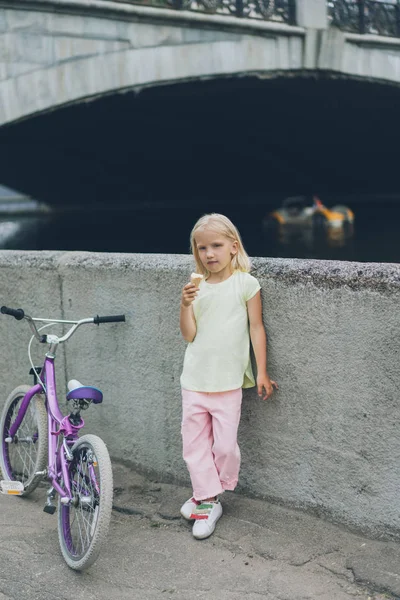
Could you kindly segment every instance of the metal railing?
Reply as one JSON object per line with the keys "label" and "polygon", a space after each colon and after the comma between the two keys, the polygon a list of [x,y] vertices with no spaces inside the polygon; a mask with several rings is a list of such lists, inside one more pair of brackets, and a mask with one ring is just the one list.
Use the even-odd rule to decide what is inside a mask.
{"label": "metal railing", "polygon": [[400,4],[399,0],[328,0],[328,13],[332,25],[346,31],[364,34],[368,33],[385,36],[400,37]]}
{"label": "metal railing", "polygon": [[133,4],[162,8],[172,8],[178,10],[238,17],[238,18],[257,19],[279,22],[294,25],[296,24],[296,0],[127,0]]}

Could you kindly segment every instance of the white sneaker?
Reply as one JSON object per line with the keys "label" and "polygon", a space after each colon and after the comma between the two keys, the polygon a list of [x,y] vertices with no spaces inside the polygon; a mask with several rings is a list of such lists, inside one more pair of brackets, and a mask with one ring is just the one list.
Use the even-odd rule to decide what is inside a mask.
{"label": "white sneaker", "polygon": [[200,503],[201,502],[197,501],[192,497],[183,504],[180,510],[181,515],[187,520],[193,520],[194,518],[193,514],[196,508]]}
{"label": "white sneaker", "polygon": [[197,539],[204,539],[210,536],[214,532],[217,522],[222,515],[222,504],[218,501],[216,502],[204,502],[196,506],[193,515],[195,522],[192,529],[193,536]]}

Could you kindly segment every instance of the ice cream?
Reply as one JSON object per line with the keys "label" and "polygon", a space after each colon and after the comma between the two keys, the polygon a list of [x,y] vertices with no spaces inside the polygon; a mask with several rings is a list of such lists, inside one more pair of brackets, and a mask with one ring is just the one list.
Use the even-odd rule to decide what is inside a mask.
{"label": "ice cream", "polygon": [[203,278],[203,274],[193,273],[191,275],[191,283],[195,284],[196,286],[197,288]]}

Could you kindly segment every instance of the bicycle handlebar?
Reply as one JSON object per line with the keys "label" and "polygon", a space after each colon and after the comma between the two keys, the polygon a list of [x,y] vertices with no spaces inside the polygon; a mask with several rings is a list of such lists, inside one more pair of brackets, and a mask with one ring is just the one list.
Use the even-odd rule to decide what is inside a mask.
{"label": "bicycle handlebar", "polygon": [[21,309],[14,309],[4,306],[0,308],[1,313],[13,316],[18,320],[26,319],[28,322],[35,337],[42,343],[50,343],[47,335],[40,335],[35,323],[35,321],[45,322],[51,324],[55,324],[59,323],[64,324],[71,324],[73,325],[67,333],[63,337],[59,338],[57,343],[61,343],[64,342],[71,337],[78,327],[84,324],[91,323],[99,325],[100,323],[125,322],[125,315],[98,316],[84,319],[77,321],[54,319],[47,319],[33,318],[28,315]]}
{"label": "bicycle handlebar", "polygon": [[93,320],[94,324],[100,325],[98,324],[102,323],[121,322],[125,322],[125,315],[104,316],[101,316],[103,317],[97,315]]}
{"label": "bicycle handlebar", "polygon": [[6,314],[12,316],[17,320],[22,320],[25,316],[24,310],[20,308],[18,309],[14,309],[4,306],[2,306],[0,310],[2,314]]}

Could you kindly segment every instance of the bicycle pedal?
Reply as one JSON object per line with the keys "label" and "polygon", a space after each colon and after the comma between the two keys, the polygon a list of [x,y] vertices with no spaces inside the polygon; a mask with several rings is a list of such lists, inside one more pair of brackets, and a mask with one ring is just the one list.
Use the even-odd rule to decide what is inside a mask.
{"label": "bicycle pedal", "polygon": [[52,505],[48,505],[46,504],[43,509],[43,511],[49,514],[53,515],[56,511],[56,506]]}
{"label": "bicycle pedal", "polygon": [[22,482],[18,481],[13,481],[1,480],[0,483],[0,492],[6,495],[22,495],[22,494],[24,490],[24,485]]}

